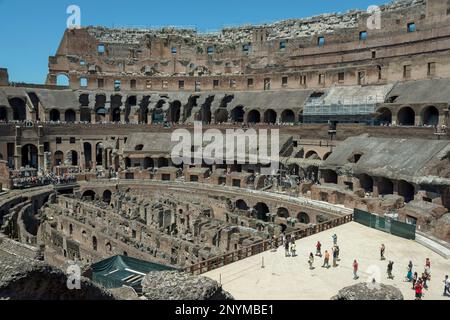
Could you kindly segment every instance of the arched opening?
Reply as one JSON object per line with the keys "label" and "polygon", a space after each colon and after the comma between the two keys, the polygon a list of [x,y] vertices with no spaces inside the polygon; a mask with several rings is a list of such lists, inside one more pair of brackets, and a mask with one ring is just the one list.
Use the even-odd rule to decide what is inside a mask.
{"label": "arched opening", "polygon": [[405,199],[405,203],[408,203],[414,200],[415,191],[415,187],[410,183],[406,181],[402,180],[401,179],[398,183],[398,194],[404,198]]}
{"label": "arched opening", "polygon": [[96,165],[100,166],[103,165],[103,159],[104,147],[102,143],[97,143],[96,148]]}
{"label": "arched opening", "polygon": [[101,122],[105,122],[106,120],[107,111],[106,108],[102,107],[96,109],[96,122],[101,123]]}
{"label": "arched opening", "polygon": [[281,218],[287,218],[289,217],[289,213],[288,209],[284,208],[285,207],[281,207],[279,208],[278,208],[277,212],[277,216]]}
{"label": "arched opening", "polygon": [[333,152],[328,152],[324,154],[323,159],[324,161],[328,159],[328,158],[332,153]]}
{"label": "arched opening", "polygon": [[79,98],[79,102],[81,107],[88,107],[89,105],[89,94],[80,94]]}
{"label": "arched opening", "polygon": [[392,122],[392,113],[390,109],[386,108],[382,108],[377,111],[375,119],[376,120],[382,125],[390,125]]}
{"label": "arched opening", "polygon": [[332,170],[327,169],[322,171],[322,176],[324,180],[325,183],[336,184],[338,183],[338,177],[336,172]]}
{"label": "arched opening", "polygon": [[305,154],[305,158],[307,159],[316,160],[320,160],[320,158],[316,151],[311,150],[309,151]]}
{"label": "arched opening", "polygon": [[155,124],[159,123],[163,123],[165,119],[164,118],[164,112],[163,107],[166,102],[164,100],[160,100],[155,107],[154,111],[153,109],[152,119],[152,123],[156,123]]}
{"label": "arched opening", "polygon": [[90,123],[91,121],[91,113],[90,109],[86,108],[82,108],[80,112],[80,121],[83,122]]}
{"label": "arched opening", "polygon": [[237,209],[246,211],[246,210],[250,209],[249,208],[247,204],[244,200],[240,199],[238,200],[237,200],[235,204]]}
{"label": "arched opening", "polygon": [[386,195],[393,194],[394,186],[393,188],[393,183],[391,180],[384,178],[380,178],[378,182],[378,193],[381,195]]}
{"label": "arched opening", "polygon": [[38,150],[36,146],[31,144],[28,144],[22,147],[22,167],[28,167],[26,166],[38,169]]}
{"label": "arched opening", "polygon": [[114,108],[112,111],[111,118],[113,123],[114,122],[120,122],[121,120],[121,112],[120,108]]}
{"label": "arched opening", "polygon": [[298,164],[293,164],[289,165],[289,174],[292,175],[299,176],[300,172],[300,168]]}
{"label": "arched opening", "polygon": [[94,235],[92,238],[92,247],[94,251],[97,251],[97,247],[98,243],[97,244],[97,239]]}
{"label": "arched opening", "polygon": [[275,124],[277,120],[277,113],[272,109],[268,109],[264,114],[264,123],[271,124]]}
{"label": "arched opening", "polygon": [[144,169],[154,168],[154,162],[152,158],[148,157],[147,156],[144,160]]}
{"label": "arched opening", "polygon": [[218,123],[227,123],[228,121],[228,117],[229,115],[227,110],[225,109],[227,108],[220,108],[216,110],[215,115],[215,122]]}
{"label": "arched opening", "polygon": [[107,111],[105,107],[106,101],[106,95],[102,94],[97,94],[95,100],[95,121],[98,122],[105,122],[106,120]]}
{"label": "arched opening", "polygon": [[308,214],[304,212],[299,212],[297,216],[297,221],[298,219],[299,223],[305,224],[309,224],[310,222],[310,218]]}
{"label": "arched opening", "polygon": [[169,116],[168,122],[177,123],[180,121],[181,111],[181,102],[179,101],[175,101],[170,105]]}
{"label": "arched opening", "polygon": [[161,157],[158,160],[158,166],[159,168],[168,167],[169,165],[169,160],[167,158]]}
{"label": "arched opening", "polygon": [[295,123],[295,115],[293,111],[289,109],[282,111],[281,120],[281,122],[284,123]]}
{"label": "arched opening", "polygon": [[125,169],[127,169],[131,167],[131,162],[130,158],[126,157],[125,159],[124,157]]}
{"label": "arched opening", "polygon": [[439,111],[436,107],[432,106],[427,106],[422,112],[422,121],[423,125],[437,126],[439,123]]}
{"label": "arched opening", "polygon": [[236,106],[231,112],[231,117],[233,122],[239,123],[243,123],[244,121],[244,117],[245,113],[244,108],[243,106]]}
{"label": "arched opening", "polygon": [[397,116],[398,122],[399,125],[408,126],[414,126],[415,122],[415,114],[414,110],[410,107],[405,107],[401,109],[400,109]]}
{"label": "arched opening", "polygon": [[256,212],[256,218],[263,221],[267,222],[268,221],[268,217],[267,214],[269,213],[269,209],[267,205],[264,203],[260,202],[256,204],[254,208]]}
{"label": "arched opening", "polygon": [[74,166],[78,166],[78,152],[74,150],[71,150],[67,152],[67,161],[68,165]]}
{"label": "arched opening", "polygon": [[69,234],[72,235],[73,235],[73,225],[71,224],[69,224]]}
{"label": "arched opening", "polygon": [[103,193],[103,202],[109,204],[110,204],[112,196],[112,192],[109,190],[105,190]]}
{"label": "arched opening", "polygon": [[76,116],[75,111],[74,111],[70,109],[65,112],[65,122],[70,123],[74,123],[76,120]]}
{"label": "arched opening", "polygon": [[210,124],[211,122],[212,113],[211,112],[211,107],[209,103],[204,103],[206,104],[202,105],[201,109],[197,116],[197,120],[202,122],[206,124]]}
{"label": "arched opening", "polygon": [[93,190],[87,190],[83,192],[82,196],[82,200],[87,201],[91,201],[95,200],[96,194]]}
{"label": "arched opening", "polygon": [[9,103],[12,109],[13,113],[13,120],[16,121],[25,121],[26,119],[26,105],[25,101],[19,98],[13,98],[9,100]]}
{"label": "arched opening", "polygon": [[64,159],[64,155],[62,151],[56,151],[54,154],[54,165],[57,166],[61,166],[63,163]]}
{"label": "arched opening", "polygon": [[6,121],[4,122],[8,121],[8,118],[7,111],[6,107],[2,106],[0,108],[0,121]]}
{"label": "arched opening", "polygon": [[308,166],[306,169],[306,175],[307,179],[314,182],[318,182],[319,171],[318,166]]}
{"label": "arched opening", "polygon": [[261,121],[261,119],[260,112],[256,110],[251,110],[248,114],[247,118],[247,122],[253,124],[260,123]]}
{"label": "arched opening", "polygon": [[111,121],[114,122],[120,122],[121,120],[121,114],[122,100],[122,96],[117,94],[111,96]]}
{"label": "arched opening", "polygon": [[85,163],[85,167],[89,169],[92,169],[92,147],[90,143],[86,142],[83,143],[84,159]]}
{"label": "arched opening", "polygon": [[63,74],[58,74],[56,77],[56,85],[59,86],[69,86],[70,82],[69,81],[69,77],[67,75]]}
{"label": "arched opening", "polygon": [[362,174],[359,176],[359,180],[361,188],[363,188],[365,192],[373,192],[373,184],[374,184],[373,180],[369,175],[365,174]]}
{"label": "arched opening", "polygon": [[108,242],[106,245],[106,250],[107,252],[111,252],[112,251],[112,247],[111,243]]}
{"label": "arched opening", "polygon": [[60,112],[58,110],[54,109],[52,109],[49,114],[50,120],[51,121],[55,122],[60,121]]}

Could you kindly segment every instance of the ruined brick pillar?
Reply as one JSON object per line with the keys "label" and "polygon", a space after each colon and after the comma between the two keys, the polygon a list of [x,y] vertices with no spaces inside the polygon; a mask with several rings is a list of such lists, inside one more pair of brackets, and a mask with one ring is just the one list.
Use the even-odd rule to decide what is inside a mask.
{"label": "ruined brick pillar", "polygon": [[39,126],[38,129],[38,170],[42,170],[44,172],[45,170],[44,145],[42,141],[42,139],[44,136],[44,131],[43,126]]}
{"label": "ruined brick pillar", "polygon": [[16,126],[15,144],[14,157],[14,167],[16,170],[20,168],[21,167],[22,159],[22,155],[21,136],[21,130],[20,126]]}

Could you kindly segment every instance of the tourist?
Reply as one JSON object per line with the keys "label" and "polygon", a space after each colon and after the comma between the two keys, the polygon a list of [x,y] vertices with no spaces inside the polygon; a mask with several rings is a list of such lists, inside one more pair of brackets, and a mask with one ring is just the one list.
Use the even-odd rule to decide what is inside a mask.
{"label": "tourist", "polygon": [[445,276],[444,285],[444,291],[443,295],[446,296],[450,296],[450,283],[448,275]]}
{"label": "tourist", "polygon": [[413,290],[416,286],[417,281],[419,281],[419,276],[416,271],[415,273],[414,271],[413,284],[413,288],[412,286]]}
{"label": "tourist", "polygon": [[332,249],[333,259],[333,267],[337,267],[338,266],[337,263],[337,249],[335,245]]}
{"label": "tourist", "polygon": [[406,278],[406,282],[412,282],[413,280],[413,274],[411,269],[410,268],[407,272]]}
{"label": "tourist", "polygon": [[424,273],[422,273],[422,275],[421,280],[423,284],[423,289],[424,287],[427,291],[428,290],[428,286],[427,281],[429,280],[426,274]]}
{"label": "tourist", "polygon": [[336,251],[337,261],[340,261],[339,254],[340,254],[340,250],[339,246],[336,246]]}
{"label": "tourist", "polygon": [[322,267],[326,268],[330,268],[329,261],[330,255],[328,251],[326,250],[325,252],[324,263]]}
{"label": "tourist", "polygon": [[277,242],[277,238],[276,235],[273,235],[272,240],[272,251],[276,252],[277,250],[277,244],[276,246]]}
{"label": "tourist", "polygon": [[412,274],[413,265],[412,261],[409,261],[408,267],[408,271],[411,271]]}
{"label": "tourist", "polygon": [[385,246],[386,245],[382,244],[380,250],[381,259],[382,261],[385,260],[385,255],[384,257],[385,251]]}
{"label": "tourist", "polygon": [[316,256],[322,257],[321,248],[322,245],[321,244],[319,240],[316,245]]}
{"label": "tourist", "polygon": [[337,245],[337,235],[335,234],[334,233],[332,237],[333,241],[333,244],[336,245]]}
{"label": "tourist", "polygon": [[285,248],[285,255],[286,257],[290,257],[290,251],[289,253],[290,245],[290,244],[288,240],[286,240],[284,244]]}
{"label": "tourist", "polygon": [[293,241],[292,239],[290,248],[292,256],[293,257],[297,256],[296,255],[296,244],[294,240]]}
{"label": "tourist", "polygon": [[310,270],[313,270],[314,269],[313,265],[314,261],[314,256],[312,252],[311,252],[309,256],[308,262]]}
{"label": "tourist", "polygon": [[415,288],[415,300],[422,300],[423,290],[422,282],[419,280],[416,285]]}
{"label": "tourist", "polygon": [[388,279],[394,279],[394,277],[392,273],[393,269],[394,262],[393,261],[389,261],[387,268]]}
{"label": "tourist", "polygon": [[357,273],[358,273],[358,264],[357,260],[354,260],[353,267],[354,280],[360,279],[359,278],[359,277]]}
{"label": "tourist", "polygon": [[427,258],[426,261],[425,266],[425,270],[424,272],[427,277],[427,280],[431,280],[431,263],[429,258]]}

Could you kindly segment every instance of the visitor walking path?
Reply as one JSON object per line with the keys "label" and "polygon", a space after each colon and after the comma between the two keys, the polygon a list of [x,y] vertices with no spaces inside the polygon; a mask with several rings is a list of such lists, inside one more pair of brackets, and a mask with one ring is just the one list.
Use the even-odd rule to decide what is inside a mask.
{"label": "visitor walking path", "polygon": [[[450,274],[450,261],[414,241],[401,238],[352,222],[297,241],[296,243],[297,257],[285,257],[285,249],[280,247],[276,252],[270,251],[248,258],[204,274],[208,277],[222,282],[224,289],[231,293],[238,300],[248,299],[275,300],[327,300],[338,293],[342,288],[370,280],[374,277],[380,279],[381,283],[397,287],[403,294],[406,300],[414,300],[414,293],[411,283],[404,282],[407,272],[407,267],[410,260],[414,263],[413,272],[418,272],[419,276],[423,273],[426,257],[431,259],[431,280],[428,291],[424,290],[424,300],[445,299],[450,301],[449,297],[442,296],[444,286],[443,282],[445,275]],[[340,250],[340,259],[338,267],[326,269],[321,267],[324,258],[315,257],[314,270],[309,270],[308,257],[310,252],[315,253],[315,246],[318,240],[322,243],[322,254],[327,250],[331,253],[332,243],[332,235],[336,233]],[[388,280],[386,271],[389,260],[394,261],[393,271],[394,279]],[[356,258],[359,264],[359,280],[353,280],[353,262]],[[379,250],[382,243],[386,246],[385,261],[381,261]],[[264,268],[261,267],[264,259]]]}

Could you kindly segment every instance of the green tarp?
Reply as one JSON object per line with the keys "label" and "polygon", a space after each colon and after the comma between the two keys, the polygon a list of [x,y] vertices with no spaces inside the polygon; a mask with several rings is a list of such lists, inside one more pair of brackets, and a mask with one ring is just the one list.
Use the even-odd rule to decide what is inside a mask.
{"label": "green tarp", "polygon": [[354,209],[354,221],[369,227],[401,237],[408,239],[415,240],[415,235],[416,227],[413,225],[411,225],[391,219],[387,217],[381,217],[359,209]]}
{"label": "green tarp", "polygon": [[174,270],[176,269],[159,264],[152,263],[126,256],[115,256],[92,265],[92,277],[93,281],[107,288],[118,288],[125,285],[137,288],[140,287],[142,278],[149,272],[160,271]]}

